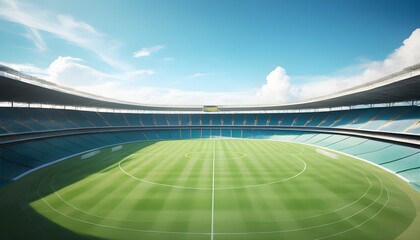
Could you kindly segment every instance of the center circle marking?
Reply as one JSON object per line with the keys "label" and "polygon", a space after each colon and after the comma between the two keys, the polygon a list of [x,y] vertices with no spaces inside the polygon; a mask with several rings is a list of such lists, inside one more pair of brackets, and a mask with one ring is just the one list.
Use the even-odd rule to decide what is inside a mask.
{"label": "center circle marking", "polygon": [[[301,158],[294,154],[288,154],[291,156],[299,160],[303,164],[303,168],[296,174],[286,178],[275,181],[257,184],[253,184],[249,185],[233,187],[221,187],[219,188],[215,187],[214,190],[230,190],[250,188],[259,187],[276,184],[290,180],[297,177],[306,171],[307,166],[305,161],[301,159]],[[133,154],[128,156],[121,160],[118,164],[119,168],[123,173],[132,178],[138,181],[159,186],[175,188],[179,189],[202,190],[210,190],[214,189],[210,187],[207,188],[191,187],[169,184],[167,184],[151,181],[141,178],[134,176],[125,170],[122,165],[126,160],[130,159],[132,155],[143,155],[141,154]],[[235,152],[243,155],[238,157],[222,158],[225,159],[239,159],[247,157],[248,155],[242,152]],[[189,152],[183,155],[191,160],[191,154],[196,153],[203,153],[201,152]],[[151,153],[146,155],[152,155]]]}

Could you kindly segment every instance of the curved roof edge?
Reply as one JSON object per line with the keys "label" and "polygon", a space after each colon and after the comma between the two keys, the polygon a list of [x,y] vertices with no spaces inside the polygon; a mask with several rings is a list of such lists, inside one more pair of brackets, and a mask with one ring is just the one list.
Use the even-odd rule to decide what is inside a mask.
{"label": "curved roof edge", "polygon": [[[132,110],[159,111],[202,111],[204,106],[180,106],[144,104],[123,101],[104,97],[79,91],[34,77],[20,72],[0,64],[0,101],[14,102],[33,103],[57,105]],[[314,109],[373,104],[387,103],[420,100],[420,63],[395,73],[368,83],[325,96],[294,103],[265,105],[218,105],[219,111],[252,111]]]}

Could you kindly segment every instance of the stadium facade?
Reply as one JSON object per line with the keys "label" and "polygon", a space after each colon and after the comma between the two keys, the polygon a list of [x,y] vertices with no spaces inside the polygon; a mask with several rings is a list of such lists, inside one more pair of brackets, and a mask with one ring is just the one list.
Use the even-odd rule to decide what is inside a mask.
{"label": "stadium facade", "polygon": [[3,105],[0,109],[0,185],[6,184],[40,168],[77,154],[94,151],[103,147],[138,141],[178,139],[213,138],[265,139],[296,142],[318,146],[342,152],[370,162],[395,174],[420,191],[420,64],[372,82],[328,96],[297,103],[273,105],[247,106],[179,106],[149,105],[126,102],[80,92],[27,75],[4,66],[0,66],[0,101]]}

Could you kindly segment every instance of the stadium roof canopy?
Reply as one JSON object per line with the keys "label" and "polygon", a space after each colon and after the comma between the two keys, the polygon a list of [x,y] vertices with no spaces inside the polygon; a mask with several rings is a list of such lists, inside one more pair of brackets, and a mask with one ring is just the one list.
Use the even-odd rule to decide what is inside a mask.
{"label": "stadium roof canopy", "polygon": [[[86,107],[97,108],[132,110],[157,111],[202,111],[204,106],[181,106],[159,105],[151,105],[128,102],[107,98],[82,92],[27,75],[5,66],[0,65],[0,102],[11,102],[44,104],[53,105]],[[389,103],[420,100],[420,64],[403,69],[404,70],[368,83],[330,95],[295,103],[266,105],[258,105],[218,106],[219,111],[254,111],[315,109],[374,104]]]}

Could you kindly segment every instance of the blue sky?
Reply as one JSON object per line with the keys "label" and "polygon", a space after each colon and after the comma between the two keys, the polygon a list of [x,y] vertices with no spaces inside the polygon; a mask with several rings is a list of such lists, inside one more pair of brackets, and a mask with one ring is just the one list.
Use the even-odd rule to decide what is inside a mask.
{"label": "blue sky", "polygon": [[26,72],[60,84],[84,91],[119,99],[150,104],[224,104],[276,104],[296,101],[327,94],[370,81],[420,62],[420,2],[415,0],[364,1],[360,0],[344,1],[323,0],[301,1],[198,0],[104,1],[91,0],[55,1],[50,0],[22,1],[0,0],[0,62]]}

